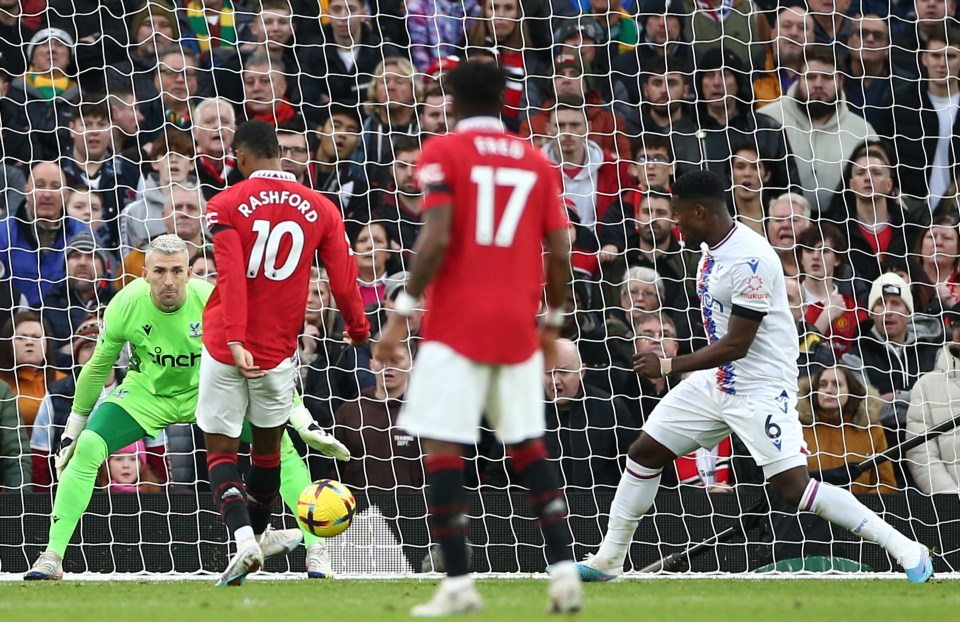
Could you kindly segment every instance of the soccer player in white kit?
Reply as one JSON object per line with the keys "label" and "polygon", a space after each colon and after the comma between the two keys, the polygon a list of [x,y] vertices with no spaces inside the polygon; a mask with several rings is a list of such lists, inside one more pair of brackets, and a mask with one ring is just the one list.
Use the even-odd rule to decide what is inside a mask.
{"label": "soccer player in white kit", "polygon": [[629,450],[625,469],[611,506],[608,529],[598,552],[577,565],[583,581],[610,581],[619,576],[640,518],[651,508],[657,492],[663,467],[699,447],[712,448],[732,432],[740,436],[777,495],[801,511],[811,511],[823,518],[885,548],[904,569],[910,582],[926,582],[933,574],[929,551],[921,544],[907,538],[858,501],[850,492],[809,478],[803,432],[796,412],[799,338],[789,307],[781,263],[766,239],[732,219],[724,202],[725,183],[714,173],[696,170],[681,177],[673,188],[673,211],[687,245],[703,249],[696,286],[709,345],[691,354],[663,360],[652,352],[634,356],[634,370],[643,377],[657,378],[671,374],[691,374],[662,399]]}

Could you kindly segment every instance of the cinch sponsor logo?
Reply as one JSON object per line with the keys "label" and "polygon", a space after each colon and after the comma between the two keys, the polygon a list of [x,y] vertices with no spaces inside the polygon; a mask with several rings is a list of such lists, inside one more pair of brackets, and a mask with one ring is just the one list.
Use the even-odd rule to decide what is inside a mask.
{"label": "cinch sponsor logo", "polygon": [[200,353],[196,352],[188,354],[164,354],[159,346],[154,352],[148,353],[152,361],[157,365],[164,368],[194,367],[198,365],[201,357]]}

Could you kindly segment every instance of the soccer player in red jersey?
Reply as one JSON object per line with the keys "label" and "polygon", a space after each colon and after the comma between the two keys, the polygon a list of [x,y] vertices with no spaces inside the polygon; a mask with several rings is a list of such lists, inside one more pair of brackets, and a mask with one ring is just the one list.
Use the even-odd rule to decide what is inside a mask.
{"label": "soccer player in red jersey", "polygon": [[[571,273],[566,218],[550,164],[526,142],[504,130],[499,118],[506,79],[497,65],[473,61],[460,64],[449,76],[453,112],[458,121],[455,132],[429,141],[421,154],[418,175],[425,194],[422,206],[424,228],[417,241],[410,278],[373,352],[377,360],[393,363],[407,331],[406,320],[425,291],[427,309],[421,332],[423,338],[398,426],[418,435],[424,447],[432,532],[442,548],[447,574],[431,602],[413,608],[414,616],[432,617],[480,609],[482,603],[469,573],[465,535],[468,521],[463,479],[462,444],[476,442],[483,412],[508,448],[514,471],[522,477],[544,536],[550,576],[549,605],[554,612],[579,611],[582,589],[572,559],[565,502],[554,467],[549,464],[542,439],[545,425],[542,381],[545,359],[553,358]],[[547,310],[544,325],[538,331],[537,316],[543,296],[544,260],[547,274]]]}
{"label": "soccer player in red jersey", "polygon": [[[293,407],[296,343],[304,322],[311,267],[317,255],[329,274],[331,288],[346,323],[350,343],[365,343],[370,334],[357,285],[357,269],[348,247],[344,225],[337,208],[318,193],[296,182],[294,176],[281,170],[279,145],[275,130],[263,121],[251,121],[238,126],[233,145],[238,167],[246,180],[218,194],[207,205],[207,222],[213,236],[218,283],[204,310],[197,422],[205,434],[209,475],[216,505],[237,543],[237,549],[218,585],[238,585],[263,563],[258,540],[267,528],[279,487],[279,455],[281,434]],[[242,484],[237,466],[240,430],[245,418],[252,426],[251,470]]]}

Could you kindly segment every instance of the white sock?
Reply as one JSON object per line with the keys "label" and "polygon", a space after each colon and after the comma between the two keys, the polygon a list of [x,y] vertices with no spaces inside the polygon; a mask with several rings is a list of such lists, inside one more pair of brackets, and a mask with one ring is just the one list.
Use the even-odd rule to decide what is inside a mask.
{"label": "white sock", "polygon": [[472,588],[474,584],[474,579],[472,575],[468,574],[462,576],[450,577],[446,577],[441,581],[445,589],[455,591]]}
{"label": "white sock", "polygon": [[640,519],[651,507],[660,485],[661,469],[648,469],[627,457],[625,470],[618,485],[610,510],[610,517],[607,531],[596,557],[603,570],[621,570]]}
{"label": "white sock", "polygon": [[905,568],[912,568],[919,564],[921,555],[920,546],[884,521],[875,513],[858,501],[854,495],[846,490],[811,479],[802,497],[800,507],[800,511],[811,511],[829,522],[847,529],[856,535],[881,546],[895,558],[899,564]]}
{"label": "white sock", "polygon": [[236,542],[239,544],[249,539],[255,538],[253,530],[251,526],[245,526],[236,530],[234,534]]}

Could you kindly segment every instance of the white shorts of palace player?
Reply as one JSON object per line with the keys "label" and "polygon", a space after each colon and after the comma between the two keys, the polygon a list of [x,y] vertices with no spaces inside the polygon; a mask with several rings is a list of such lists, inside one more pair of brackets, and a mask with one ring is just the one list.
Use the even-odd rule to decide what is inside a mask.
{"label": "white shorts of palace player", "polygon": [[431,341],[420,347],[406,396],[407,400],[397,421],[397,426],[421,438],[458,443],[472,443],[478,440],[481,417],[485,414],[500,441],[508,445],[544,436],[545,424],[543,386],[544,365],[542,352],[538,351],[526,361],[512,365],[490,365],[478,363],[463,356],[441,342]]}
{"label": "white shorts of palace player", "polygon": [[729,394],[717,388],[717,370],[696,371],[669,392],[656,407],[643,427],[643,431],[678,456],[686,455],[700,447],[712,449],[724,438],[734,432],[746,446],[767,479],[777,474],[796,467],[807,465],[807,450],[796,408],[797,396],[783,391],[779,397],[766,397]]}
{"label": "white shorts of palace player", "polygon": [[239,439],[244,420],[248,420],[254,426],[262,428],[273,428],[286,425],[293,407],[296,365],[293,359],[288,359],[269,371],[262,378],[248,379],[243,377],[236,366],[222,363],[214,359],[204,347],[201,356],[197,413],[197,422],[200,429],[207,433],[223,435]]}

